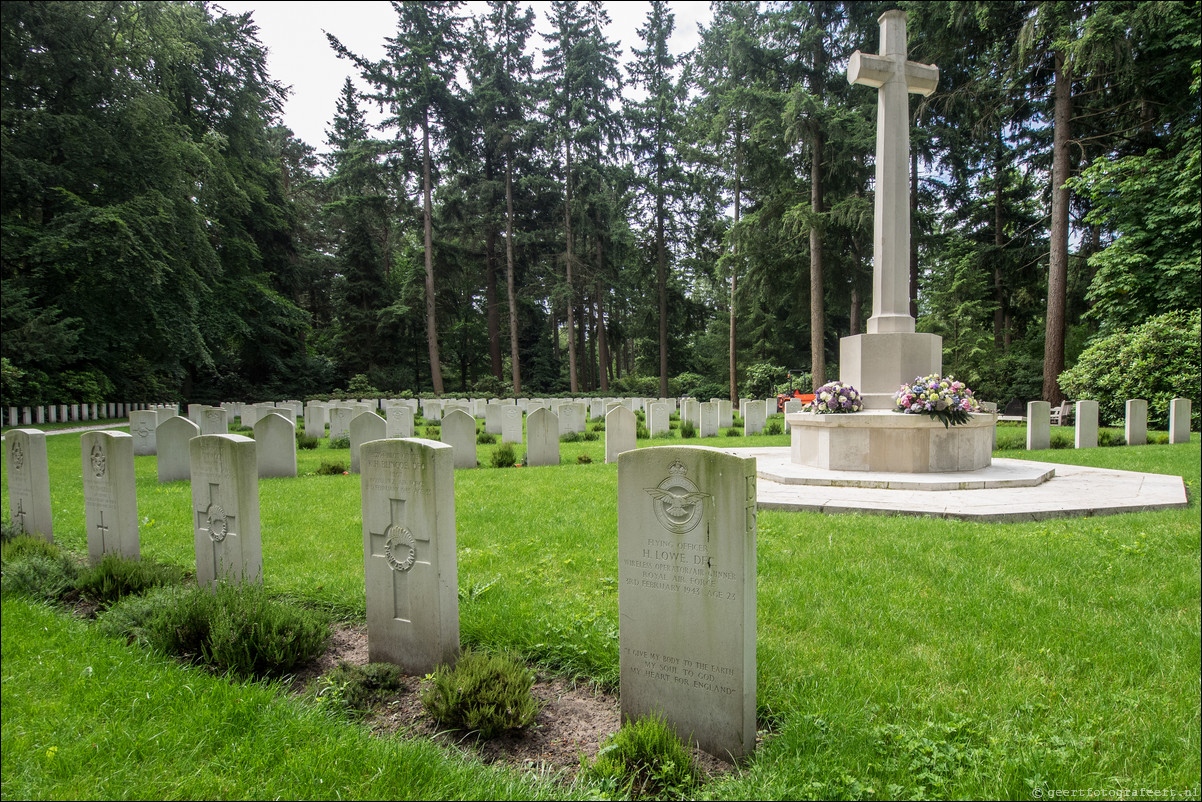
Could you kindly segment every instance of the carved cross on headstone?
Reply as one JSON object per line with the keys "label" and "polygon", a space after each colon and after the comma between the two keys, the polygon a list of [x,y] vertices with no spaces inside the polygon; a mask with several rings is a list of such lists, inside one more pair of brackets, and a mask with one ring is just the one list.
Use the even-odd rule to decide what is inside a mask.
{"label": "carved cross on headstone", "polygon": [[392,617],[396,620],[411,623],[413,619],[411,595],[411,572],[425,570],[430,567],[429,556],[426,552],[427,546],[422,546],[419,554],[419,543],[428,543],[430,539],[428,534],[412,532],[405,524],[405,499],[390,498],[390,522],[383,532],[370,532],[371,542],[371,556],[385,561],[391,572],[393,607]]}
{"label": "carved cross on headstone", "polygon": [[12,517],[17,520],[17,524],[22,534],[28,531],[25,523],[26,511],[23,510],[23,499],[17,498],[17,508]]}
{"label": "carved cross on headstone", "polygon": [[105,538],[110,527],[106,526],[103,519],[104,515],[103,510],[99,510],[99,521],[96,526],[97,531],[99,532],[101,540],[101,550],[103,554],[106,550]]}
{"label": "carved cross on headstone", "polygon": [[[227,538],[237,538],[236,519],[220,504],[219,483],[208,483],[209,491],[208,495],[209,501],[205,508],[196,510],[198,528],[212,543],[210,554],[212,561],[212,573],[214,578],[221,578],[223,567],[219,554],[225,555],[228,547],[222,545]],[[237,554],[237,549],[232,553]]]}
{"label": "carved cross on headstone", "polygon": [[936,66],[907,61],[906,15],[904,11],[890,10],[878,19],[881,33],[880,55],[853,52],[848,65],[848,82],[878,87],[878,111],[876,140],[874,226],[873,314],[867,323],[867,333],[915,332],[915,322],[909,311],[909,247],[910,237],[909,128],[908,93],[930,96],[938,85],[939,71]]}

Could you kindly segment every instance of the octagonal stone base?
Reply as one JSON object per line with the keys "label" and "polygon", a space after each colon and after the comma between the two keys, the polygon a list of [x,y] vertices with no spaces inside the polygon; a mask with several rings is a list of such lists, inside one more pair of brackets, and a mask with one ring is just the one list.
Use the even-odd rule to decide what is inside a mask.
{"label": "octagonal stone base", "polygon": [[943,423],[923,415],[904,414],[881,410],[866,410],[858,413],[840,414],[793,413],[785,416],[791,431],[791,460],[795,463],[828,470],[906,473],[934,473],[978,470],[990,465],[996,414],[990,413],[973,414],[967,424],[945,428]]}

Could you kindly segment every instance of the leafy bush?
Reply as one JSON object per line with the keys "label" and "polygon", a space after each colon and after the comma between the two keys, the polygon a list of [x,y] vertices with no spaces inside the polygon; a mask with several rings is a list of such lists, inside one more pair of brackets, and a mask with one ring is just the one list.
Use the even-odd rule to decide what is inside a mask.
{"label": "leafy bush", "polygon": [[24,554],[10,559],[6,555],[0,589],[3,594],[13,593],[51,602],[60,601],[74,590],[79,568],[69,556],[60,552],[54,555],[45,553],[39,547],[29,546]]}
{"label": "leafy bush", "polygon": [[472,386],[471,395],[476,396],[494,397],[498,398],[513,397],[513,388],[511,384],[506,382],[491,375],[487,375],[476,382]]}
{"label": "leafy bush", "polygon": [[0,523],[0,542],[4,543],[8,543],[16,538],[24,536],[23,529],[16,524],[11,517]]}
{"label": "leafy bush", "polygon": [[1191,312],[1173,312],[1151,318],[1139,326],[1095,340],[1087,347],[1073,367],[1059,375],[1060,386],[1070,398],[1098,400],[1100,422],[1107,425],[1122,425],[1125,417],[1125,402],[1129,399],[1142,398],[1148,401],[1149,427],[1167,428],[1171,399],[1178,397],[1192,398],[1191,430],[1198,430],[1202,413],[1198,389],[1202,380],[1202,356],[1200,346],[1202,335],[1202,312],[1195,310]]}
{"label": "leafy bush", "polygon": [[491,463],[493,467],[500,468],[504,468],[513,467],[517,461],[515,452],[512,444],[508,443],[502,443],[493,453],[491,457]]}
{"label": "leafy bush", "polygon": [[779,435],[783,433],[783,421],[779,419],[767,420],[762,433],[765,435]]}
{"label": "leafy bush", "polygon": [[477,443],[486,445],[495,444],[496,440],[496,435],[488,432],[480,432],[477,436]]}
{"label": "leafy bush", "polygon": [[744,370],[744,381],[740,387],[740,392],[744,397],[763,398],[772,395],[776,384],[787,374],[786,368],[768,363],[758,363],[747,366]]}
{"label": "leafy bush", "polygon": [[487,654],[469,650],[462,655],[455,668],[440,666],[433,675],[428,686],[421,695],[423,705],[429,714],[442,724],[477,732],[487,739],[500,732],[524,727],[532,723],[538,711],[538,704],[531,692],[535,676],[526,666],[507,654]]}
{"label": "leafy bush", "polygon": [[741,437],[743,434],[742,430],[736,427],[731,427],[725,430],[725,437]]}
{"label": "leafy bush", "polygon": [[680,433],[682,438],[687,439],[696,437],[697,431],[696,425],[690,420],[684,420],[680,426]]}
{"label": "leafy bush", "polygon": [[319,444],[321,438],[307,435],[299,430],[296,435],[297,445],[298,449],[307,450],[311,450],[316,449]]}
{"label": "leafy bush", "polygon": [[351,377],[347,387],[347,393],[356,398],[364,398],[380,395],[379,390],[373,386],[367,375],[363,374],[357,374]]}
{"label": "leafy bush", "polygon": [[582,767],[585,777],[609,789],[614,796],[625,799],[691,799],[699,785],[700,773],[693,760],[691,750],[681,742],[660,716],[642,716],[607,738],[599,750],[595,761]]}
{"label": "leafy bush", "polygon": [[441,438],[441,429],[440,422],[436,421],[426,426],[424,430],[425,438],[433,440],[437,440]]}
{"label": "leafy bush", "polygon": [[316,475],[343,475],[349,471],[347,464],[339,462],[330,462],[323,460],[320,466],[316,471]]}
{"label": "leafy bush", "polygon": [[114,553],[104,555],[99,563],[83,570],[76,582],[76,588],[84,595],[101,604],[111,604],[125,596],[145,593],[155,587],[184,582],[187,573],[180,567],[155,562],[151,560],[130,560]]}
{"label": "leafy bush", "polygon": [[331,673],[320,678],[316,686],[315,698],[323,705],[351,715],[363,715],[373,707],[382,703],[406,689],[403,673],[399,666],[388,663],[372,663],[362,666],[355,666],[342,661]]}
{"label": "leafy bush", "polygon": [[[155,594],[154,604],[135,603],[126,609],[127,601],[113,609],[122,608],[106,629],[111,633],[134,637],[165,653],[188,658],[243,677],[278,676],[320,654],[329,635],[328,621],[321,614],[269,599],[262,585],[219,583],[215,590],[193,587],[180,591]],[[131,627],[122,633],[119,624]]]}
{"label": "leafy bush", "polygon": [[572,443],[581,441],[583,438],[581,433],[572,431],[573,432],[567,432],[560,435],[560,442],[567,443]]}
{"label": "leafy bush", "polygon": [[0,547],[0,561],[4,564],[21,559],[24,555],[35,554],[50,558],[58,558],[62,554],[58,546],[37,536],[26,534],[14,525],[10,526],[5,525],[3,541]]}
{"label": "leafy bush", "polygon": [[636,423],[636,439],[649,439],[650,437],[649,429],[643,423]]}
{"label": "leafy bush", "polygon": [[328,446],[331,449],[350,449],[350,441],[349,436],[341,436],[336,438],[330,438]]}
{"label": "leafy bush", "polygon": [[599,435],[597,431],[593,430],[594,431],[585,431],[581,436],[584,441],[595,441],[599,440]]}
{"label": "leafy bush", "polygon": [[592,463],[592,458],[587,454],[579,454],[577,457],[577,464],[588,464]]}

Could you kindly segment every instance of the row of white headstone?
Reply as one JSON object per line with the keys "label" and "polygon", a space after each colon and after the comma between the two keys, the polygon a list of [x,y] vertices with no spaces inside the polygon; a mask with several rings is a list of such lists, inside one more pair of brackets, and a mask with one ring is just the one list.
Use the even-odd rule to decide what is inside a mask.
{"label": "row of white headstone", "polygon": [[[1032,401],[1027,404],[1027,435],[1026,446],[1028,450],[1043,450],[1051,447],[1050,419],[1052,405],[1045,401]],[[1074,442],[1076,448],[1089,448],[1098,446],[1099,414],[1099,402],[1092,400],[1082,400],[1075,403]],[[1128,445],[1145,445],[1147,441],[1148,402],[1143,399],[1131,399],[1125,403],[1124,442]],[[1169,444],[1189,443],[1192,402],[1185,397],[1170,401]]]}
{"label": "row of white headstone", "polygon": [[[628,721],[653,712],[664,716],[677,732],[715,755],[738,758],[754,749],[756,697],[756,482],[755,461],[696,446],[632,448],[619,456],[619,633],[622,716]],[[363,442],[360,448],[364,564],[369,660],[395,663],[417,676],[454,662],[460,654],[453,447],[433,440],[384,438]],[[222,581],[262,583],[263,569],[259,508],[257,440],[234,434],[196,435],[188,443],[197,580],[204,587]],[[81,451],[89,557],[96,562],[111,551],[134,560],[140,556],[134,471],[134,435],[100,430],[82,435]],[[16,522],[24,529],[52,539],[45,434],[36,430],[15,429],[9,433],[9,484]],[[620,406],[607,416],[607,424],[634,415]],[[548,409],[537,409],[531,418],[553,415]]]}

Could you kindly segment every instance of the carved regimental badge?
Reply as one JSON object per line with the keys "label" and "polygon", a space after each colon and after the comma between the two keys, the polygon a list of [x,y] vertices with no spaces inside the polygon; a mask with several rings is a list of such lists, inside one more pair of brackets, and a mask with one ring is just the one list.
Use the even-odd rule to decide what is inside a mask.
{"label": "carved regimental badge", "polygon": [[393,524],[386,530],[385,557],[390,567],[395,571],[406,572],[413,566],[416,556],[416,542],[414,536],[407,528]]}
{"label": "carved regimental badge", "polygon": [[23,448],[20,442],[14,439],[10,452],[10,457],[11,463],[14,469],[20,470],[23,466],[24,457]]}
{"label": "carved regimental badge", "polygon": [[94,473],[97,478],[103,477],[106,469],[106,456],[103,448],[100,443],[95,443],[91,451],[91,465]]}
{"label": "carved regimental badge", "polygon": [[656,517],[665,528],[676,534],[683,534],[695,528],[700,521],[703,513],[704,499],[710,495],[699,491],[698,487],[687,477],[687,470],[681,462],[675,461],[669,468],[669,476],[656,487],[644,489],[657,500],[653,504]]}
{"label": "carved regimental badge", "polygon": [[226,537],[228,533],[228,521],[225,513],[222,507],[214,504],[210,506],[207,515],[207,528],[208,534],[213,542],[222,542]]}

